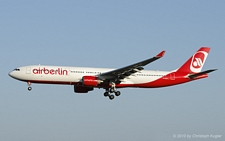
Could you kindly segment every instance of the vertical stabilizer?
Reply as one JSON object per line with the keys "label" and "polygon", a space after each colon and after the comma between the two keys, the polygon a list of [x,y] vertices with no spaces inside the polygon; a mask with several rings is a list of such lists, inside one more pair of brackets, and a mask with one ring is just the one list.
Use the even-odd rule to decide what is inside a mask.
{"label": "vertical stabilizer", "polygon": [[207,57],[210,50],[210,48],[208,47],[202,47],[192,56],[191,57],[191,58],[178,69],[177,72],[195,73],[197,73],[201,72],[203,66],[205,62]]}

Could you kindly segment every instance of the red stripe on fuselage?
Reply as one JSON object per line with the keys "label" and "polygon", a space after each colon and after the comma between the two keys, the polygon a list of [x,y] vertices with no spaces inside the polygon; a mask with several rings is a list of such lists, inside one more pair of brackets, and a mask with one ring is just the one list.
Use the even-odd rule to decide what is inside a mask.
{"label": "red stripe on fuselage", "polygon": [[[177,72],[173,72],[169,74],[160,78],[154,81],[146,83],[132,84],[116,84],[116,88],[134,87],[145,88],[154,88],[165,87],[180,84],[192,81],[198,79],[204,78],[208,76],[207,74],[199,76],[194,79],[192,79],[188,78],[188,74],[186,73]],[[57,81],[39,80],[21,80],[23,81],[32,83],[47,84],[54,84],[71,85],[76,85],[79,83],[77,82],[73,82],[61,81]],[[112,86],[109,84],[100,84],[95,88],[109,88]]]}
{"label": "red stripe on fuselage", "polygon": [[[116,84],[117,89],[118,88],[131,87],[148,88],[156,88],[170,86],[185,83],[191,81],[193,81],[187,77],[187,74],[181,73],[173,72],[154,81],[146,83],[132,84]],[[26,79],[26,82],[36,83],[45,84],[56,84],[73,85],[77,85],[78,82],[73,82],[61,81],[57,81],[39,80],[33,80],[27,81]],[[111,86],[108,84],[101,84],[95,87],[99,88],[108,88]],[[206,75],[205,77],[207,77]]]}

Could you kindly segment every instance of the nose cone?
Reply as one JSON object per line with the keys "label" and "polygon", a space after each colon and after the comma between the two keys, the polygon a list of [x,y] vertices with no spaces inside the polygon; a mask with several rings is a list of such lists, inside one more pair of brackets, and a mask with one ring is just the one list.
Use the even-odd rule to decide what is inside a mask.
{"label": "nose cone", "polygon": [[8,75],[13,78],[14,78],[13,75],[13,71],[11,72],[9,72]]}
{"label": "nose cone", "polygon": [[12,72],[9,72],[8,74],[11,78],[12,76]]}
{"label": "nose cone", "polygon": [[8,75],[13,78],[16,78],[15,73],[14,71],[10,72],[9,71]]}

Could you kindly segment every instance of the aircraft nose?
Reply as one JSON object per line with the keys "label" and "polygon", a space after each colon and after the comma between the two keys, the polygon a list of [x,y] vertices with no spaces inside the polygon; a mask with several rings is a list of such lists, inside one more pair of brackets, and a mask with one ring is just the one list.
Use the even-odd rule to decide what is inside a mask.
{"label": "aircraft nose", "polygon": [[8,73],[9,76],[14,78],[13,72],[14,71]]}
{"label": "aircraft nose", "polygon": [[12,72],[9,72],[8,74],[11,78],[12,76]]}

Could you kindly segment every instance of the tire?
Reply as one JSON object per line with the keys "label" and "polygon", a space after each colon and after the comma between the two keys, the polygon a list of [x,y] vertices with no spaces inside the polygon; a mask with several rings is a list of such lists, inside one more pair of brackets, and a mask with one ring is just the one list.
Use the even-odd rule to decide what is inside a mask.
{"label": "tire", "polygon": [[113,93],[114,91],[115,90],[111,88],[110,91],[110,93]]}
{"label": "tire", "polygon": [[28,90],[31,91],[32,89],[32,87],[28,87]]}
{"label": "tire", "polygon": [[114,99],[114,95],[109,95],[109,99],[112,100]]}
{"label": "tire", "polygon": [[105,97],[109,96],[109,94],[110,93],[106,92],[104,94]]}
{"label": "tire", "polygon": [[121,92],[120,91],[116,91],[115,94],[116,96],[120,96]]}

